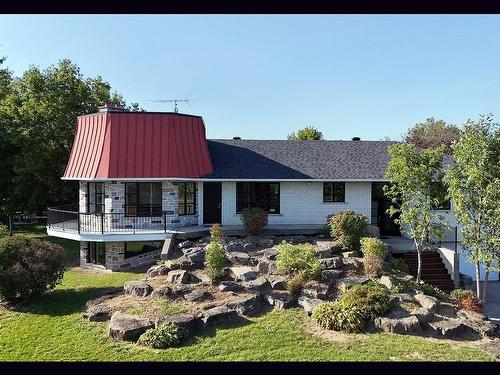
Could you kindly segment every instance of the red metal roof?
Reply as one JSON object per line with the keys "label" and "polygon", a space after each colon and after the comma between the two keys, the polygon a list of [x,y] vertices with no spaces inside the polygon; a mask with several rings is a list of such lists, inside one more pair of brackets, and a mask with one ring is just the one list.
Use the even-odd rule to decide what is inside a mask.
{"label": "red metal roof", "polygon": [[199,178],[213,171],[205,134],[205,129],[202,117],[171,113],[125,112],[104,112],[78,117],[77,128],[69,160],[63,178],[73,179],[154,178]]}

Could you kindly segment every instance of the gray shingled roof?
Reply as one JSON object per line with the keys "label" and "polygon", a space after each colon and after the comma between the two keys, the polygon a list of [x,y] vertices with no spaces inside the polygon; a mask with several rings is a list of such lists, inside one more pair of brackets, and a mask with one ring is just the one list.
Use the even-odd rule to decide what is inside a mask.
{"label": "gray shingled roof", "polygon": [[205,178],[224,179],[336,179],[385,180],[384,175],[388,160],[387,147],[398,142],[387,141],[306,141],[269,140],[207,140],[215,171]]}

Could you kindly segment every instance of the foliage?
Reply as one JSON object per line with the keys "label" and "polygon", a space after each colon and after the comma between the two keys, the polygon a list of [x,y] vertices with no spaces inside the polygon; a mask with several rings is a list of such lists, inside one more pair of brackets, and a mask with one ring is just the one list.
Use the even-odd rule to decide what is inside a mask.
{"label": "foliage", "polygon": [[0,224],[0,238],[3,237],[7,236],[9,234],[9,230],[7,226]]}
{"label": "foliage", "polygon": [[341,297],[340,300],[348,306],[354,306],[358,308],[368,317],[372,317],[384,315],[390,310],[391,306],[390,294],[386,288],[375,282],[370,282],[363,285],[356,285],[344,292]]}
{"label": "foliage", "polygon": [[432,209],[441,203],[440,198],[434,196],[436,183],[441,183],[443,173],[442,168],[443,148],[418,150],[413,144],[394,144],[388,148],[390,159],[385,176],[392,182],[384,187],[384,192],[391,200],[391,206],[389,212],[391,216],[400,215],[394,220],[408,236],[413,239],[417,252],[418,265],[417,274],[417,282],[421,277],[421,254],[423,250],[429,247],[431,240],[437,240],[442,237],[442,231],[446,224],[444,217]]}
{"label": "foliage", "polygon": [[391,292],[396,294],[400,293],[404,293],[408,292],[409,288],[409,287],[408,283],[402,282],[399,284],[394,286],[391,290]]}
{"label": "foliage", "polygon": [[220,225],[220,224],[216,224],[218,223],[212,225],[210,231],[211,241],[222,243],[222,242],[224,235]]}
{"label": "foliage", "polygon": [[361,251],[363,255],[363,261],[365,273],[367,276],[372,277],[376,276],[382,271],[383,265],[384,260],[387,254],[387,246],[384,242],[377,238],[365,237],[360,239],[361,247]]}
{"label": "foliage", "polygon": [[472,290],[466,289],[455,289],[450,293],[450,297],[455,300],[459,308],[473,311],[478,312],[482,312],[482,305],[481,301],[476,298],[475,297]]}
{"label": "foliage", "polygon": [[417,285],[422,291],[425,295],[428,295],[434,297],[438,297],[440,294],[440,290],[437,288],[427,283],[423,282],[419,283]]}
{"label": "foliage", "polygon": [[292,133],[287,136],[288,141],[289,140],[322,140],[323,138],[323,134],[317,129],[314,127],[310,126],[304,128],[297,131],[297,133]]}
{"label": "foliage", "polygon": [[324,225],[320,228],[319,234],[325,236],[327,238],[331,238],[331,231],[329,223],[328,223]]}
{"label": "foliage", "polygon": [[163,349],[179,345],[181,341],[182,336],[182,332],[177,326],[170,322],[160,322],[156,327],[149,329],[139,337],[139,340],[137,341],[138,345],[151,347],[158,349]]}
{"label": "foliage", "polygon": [[287,282],[287,289],[292,295],[297,296],[299,295],[304,286],[307,282],[309,278],[306,273],[307,272],[301,271],[300,271],[290,277]]}
{"label": "foliage", "polygon": [[352,210],[344,210],[346,211],[341,211],[329,216],[329,220],[332,238],[336,240],[339,246],[344,250],[355,251],[359,251],[360,247],[360,239],[363,237],[368,235],[368,221],[366,216],[357,213]]}
{"label": "foliage", "polygon": [[484,264],[487,274],[491,271],[499,271],[500,263],[494,266],[500,257],[500,196],[500,126],[493,122],[492,115],[480,117],[478,121],[469,121],[465,124],[462,138],[453,145],[454,163],[446,175],[450,194],[453,199],[457,220],[461,225],[462,247],[467,250],[469,261],[476,266],[476,294],[479,299],[484,299],[487,286],[487,276],[481,292],[480,288],[480,264]]}
{"label": "foliage", "polygon": [[223,269],[226,259],[224,250],[223,245],[218,242],[213,241],[206,246],[205,263],[206,268],[209,276],[213,283],[217,282],[223,274]]}
{"label": "foliage", "polygon": [[12,302],[29,302],[40,296],[47,291],[55,288],[55,286],[61,282],[64,272],[64,251],[62,247],[47,241],[18,237],[9,237],[0,240],[0,295],[6,300]]}
{"label": "foliage", "polygon": [[367,323],[367,317],[360,308],[352,305],[348,305],[342,301],[328,301],[320,304],[314,311],[311,318],[323,328],[331,330],[342,331],[353,333],[362,331],[365,327]]}
{"label": "foliage", "polygon": [[299,244],[293,245],[283,240],[278,246],[277,249],[276,264],[278,270],[289,275],[295,275],[302,271],[305,277],[312,279],[319,277],[321,272],[320,261],[316,256],[314,250],[314,246],[310,244]]}
{"label": "foliage", "polygon": [[462,289],[458,288],[460,289],[455,289],[451,291],[450,296],[453,299],[457,301],[459,301],[462,299],[469,297],[473,297],[473,291],[469,289]]}
{"label": "foliage", "polygon": [[413,144],[418,147],[424,149],[441,147],[439,146],[444,146],[444,152],[448,154],[452,154],[452,144],[460,138],[461,134],[461,130],[457,127],[455,125],[449,124],[442,120],[436,120],[432,117],[425,120],[425,122],[416,124],[414,127],[410,128],[404,138],[404,142]]}
{"label": "foliage", "polygon": [[252,207],[250,208],[246,208],[242,210],[241,216],[241,220],[246,230],[251,234],[257,234],[261,232],[268,222],[268,214],[264,209],[256,207]]}
{"label": "foliage", "polygon": [[391,257],[388,261],[389,265],[388,270],[390,272],[402,272],[407,274],[411,273],[410,272],[408,265],[403,259]]}

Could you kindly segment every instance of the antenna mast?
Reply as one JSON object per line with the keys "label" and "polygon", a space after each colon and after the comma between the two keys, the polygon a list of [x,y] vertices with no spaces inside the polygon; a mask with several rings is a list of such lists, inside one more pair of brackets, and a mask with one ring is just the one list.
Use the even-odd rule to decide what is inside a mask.
{"label": "antenna mast", "polygon": [[184,102],[188,104],[190,104],[188,98],[184,98],[180,99],[165,99],[153,100],[153,102],[170,103],[174,103],[174,112],[177,113],[178,113],[178,109],[177,104],[179,102]]}

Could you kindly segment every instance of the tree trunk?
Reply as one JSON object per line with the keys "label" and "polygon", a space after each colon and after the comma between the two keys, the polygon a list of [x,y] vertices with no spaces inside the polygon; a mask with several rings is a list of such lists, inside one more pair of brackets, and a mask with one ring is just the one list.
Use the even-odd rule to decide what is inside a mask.
{"label": "tree trunk", "polygon": [[12,236],[13,234],[12,218],[12,216],[10,215],[8,216],[9,226],[9,235]]}
{"label": "tree trunk", "polygon": [[486,300],[487,290],[487,286],[489,275],[489,270],[490,269],[486,268],[484,280],[483,284],[482,297],[482,301],[485,302]]}
{"label": "tree trunk", "polygon": [[476,275],[476,294],[478,299],[481,300],[482,295],[481,297],[480,280],[480,263],[478,262],[477,261],[475,265]]}
{"label": "tree trunk", "polygon": [[421,279],[422,258],[421,254],[422,252],[422,251],[419,245],[417,248],[417,283],[420,283]]}

